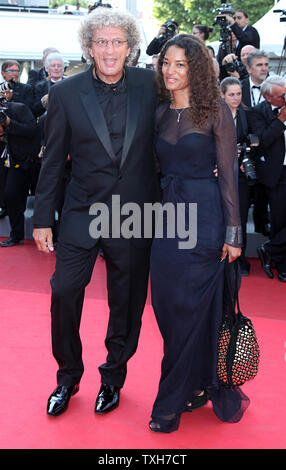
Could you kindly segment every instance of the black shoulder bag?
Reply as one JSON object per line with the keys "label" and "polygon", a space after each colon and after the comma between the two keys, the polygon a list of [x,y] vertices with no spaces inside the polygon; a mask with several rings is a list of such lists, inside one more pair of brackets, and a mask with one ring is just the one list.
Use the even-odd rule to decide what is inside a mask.
{"label": "black shoulder bag", "polygon": [[255,331],[252,324],[251,320],[242,314],[240,310],[238,296],[238,260],[233,261],[235,277],[234,287],[231,286],[230,265],[227,258],[225,261],[225,302],[222,325],[219,337],[217,372],[220,382],[226,386],[231,387],[240,386],[257,375],[260,356],[260,351]]}

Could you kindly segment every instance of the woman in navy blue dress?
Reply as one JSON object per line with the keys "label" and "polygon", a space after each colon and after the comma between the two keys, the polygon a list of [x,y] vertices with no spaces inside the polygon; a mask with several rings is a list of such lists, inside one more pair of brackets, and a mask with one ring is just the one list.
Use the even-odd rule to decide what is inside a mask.
{"label": "woman in navy blue dress", "polygon": [[[226,256],[231,262],[241,255],[241,233],[235,164],[237,157],[235,128],[230,110],[220,97],[212,61],[205,45],[191,35],[177,35],[166,43],[160,53],[157,76],[161,101],[157,109],[156,124],[157,131],[156,152],[160,168],[163,207],[169,207],[169,212],[164,210],[153,241],[151,257],[151,282],[152,304],[164,343],[164,354],[158,393],[154,403],[149,428],[155,432],[171,432],[178,429],[181,415],[184,411],[191,411],[204,405],[211,399],[215,413],[222,421],[235,422],[239,421],[249,401],[240,389],[230,389],[220,386],[217,377],[217,347],[223,307],[224,264]],[[176,226],[175,235],[171,225],[175,220]],[[218,177],[213,173],[217,165]]]}

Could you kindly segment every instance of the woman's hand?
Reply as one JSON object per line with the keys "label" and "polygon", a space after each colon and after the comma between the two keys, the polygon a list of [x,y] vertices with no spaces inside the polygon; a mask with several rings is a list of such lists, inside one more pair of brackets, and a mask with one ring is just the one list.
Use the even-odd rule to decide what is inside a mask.
{"label": "woman's hand", "polygon": [[230,264],[232,262],[241,255],[241,248],[234,247],[225,243],[223,246],[222,250],[221,261],[222,261],[226,258],[227,254],[229,256],[229,260]]}

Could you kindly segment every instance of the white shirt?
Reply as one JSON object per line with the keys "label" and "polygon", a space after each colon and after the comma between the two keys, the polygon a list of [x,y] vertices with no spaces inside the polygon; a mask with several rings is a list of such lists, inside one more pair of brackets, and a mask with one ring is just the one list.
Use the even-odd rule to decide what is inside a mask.
{"label": "white shirt", "polygon": [[258,86],[254,84],[250,77],[249,76],[250,90],[251,102],[251,106],[254,106],[264,101],[265,100],[263,96],[261,94],[260,89],[256,88],[252,88],[255,86]]}

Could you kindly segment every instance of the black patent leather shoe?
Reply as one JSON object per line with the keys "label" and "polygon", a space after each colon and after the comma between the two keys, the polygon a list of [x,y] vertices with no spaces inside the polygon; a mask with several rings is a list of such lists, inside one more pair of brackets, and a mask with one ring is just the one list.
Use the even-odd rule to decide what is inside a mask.
{"label": "black patent leather shoe", "polygon": [[95,407],[95,413],[101,414],[106,413],[116,408],[119,404],[119,400],[120,388],[115,386],[106,384],[102,384],[97,397]]}
{"label": "black patent leather shoe", "polygon": [[75,395],[79,390],[79,384],[75,385],[76,386],[71,386],[59,385],[53,392],[50,396],[48,400],[47,409],[47,414],[51,416],[57,416],[64,412],[67,409],[71,396]]}
{"label": "black patent leather shoe", "polygon": [[3,247],[10,247],[16,245],[22,245],[24,242],[24,240],[15,240],[12,238],[7,238],[9,239],[2,241],[4,242],[0,242],[0,246]]}
{"label": "black patent leather shoe", "polygon": [[264,245],[261,245],[261,246],[257,248],[257,253],[259,258],[261,262],[262,267],[267,276],[271,279],[273,279],[274,276],[272,271],[271,268],[271,259],[267,253],[267,252]]}
{"label": "black patent leather shoe", "polygon": [[282,282],[286,282],[286,272],[282,272],[278,273],[278,279]]}

